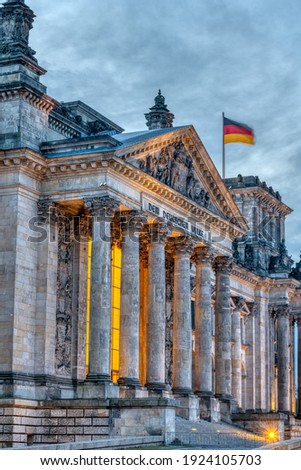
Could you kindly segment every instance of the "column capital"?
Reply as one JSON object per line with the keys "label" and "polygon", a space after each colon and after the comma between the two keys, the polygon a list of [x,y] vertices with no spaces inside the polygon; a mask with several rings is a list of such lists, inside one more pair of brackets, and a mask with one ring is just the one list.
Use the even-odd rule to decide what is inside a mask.
{"label": "column capital", "polygon": [[183,235],[185,236],[180,236],[172,238],[169,239],[171,246],[173,255],[176,256],[182,256],[187,255],[185,256],[191,255],[194,247],[194,243],[191,237],[189,236]]}
{"label": "column capital", "polygon": [[222,255],[216,257],[213,264],[213,268],[216,274],[226,274],[230,275],[232,271],[233,267],[233,261],[231,257]]}
{"label": "column capital", "polygon": [[194,253],[192,259],[192,261],[196,263],[196,265],[208,265],[212,266],[215,257],[215,253],[212,247],[208,246],[200,246],[195,248]]}
{"label": "column capital", "polygon": [[258,313],[259,307],[259,306],[258,302],[254,301],[252,302],[246,302],[248,308],[250,312],[249,316],[256,317]]}
{"label": "column capital", "polygon": [[246,303],[244,298],[239,296],[233,296],[232,299],[235,305],[234,310],[235,311],[239,311],[244,307]]}
{"label": "column capital", "polygon": [[54,224],[58,222],[59,217],[64,217],[65,215],[65,211],[62,207],[58,206],[55,202],[49,199],[42,199],[37,202],[37,212],[39,220],[40,223],[45,224]]}
{"label": "column capital", "polygon": [[105,217],[112,218],[116,210],[119,208],[120,202],[113,198],[109,196],[102,196],[104,197],[99,197],[85,198],[84,201],[85,206],[89,211],[92,216],[101,217]]}
{"label": "column capital", "polygon": [[143,231],[143,227],[147,220],[147,219],[146,215],[142,212],[137,210],[127,210],[120,212],[117,219],[119,223],[121,230],[122,233],[128,232],[133,233],[137,232],[138,233],[139,233]]}
{"label": "column capital", "polygon": [[156,222],[147,225],[146,236],[147,236],[147,240],[149,243],[160,244],[165,244],[166,238],[167,240],[168,235],[170,235],[170,229],[169,229],[167,224],[164,222],[158,221],[160,222]]}
{"label": "column capital", "polygon": [[289,318],[289,317],[291,313],[291,308],[289,305],[285,304],[283,305],[270,305],[269,307],[269,311],[270,315],[275,317],[278,318]]}
{"label": "column capital", "polygon": [[295,315],[294,318],[294,320],[297,326],[300,327],[301,325],[301,316],[297,315]]}

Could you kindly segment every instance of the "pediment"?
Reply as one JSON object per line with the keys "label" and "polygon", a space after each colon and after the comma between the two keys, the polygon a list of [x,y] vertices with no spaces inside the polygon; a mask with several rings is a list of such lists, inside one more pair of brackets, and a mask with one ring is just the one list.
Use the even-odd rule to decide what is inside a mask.
{"label": "pediment", "polygon": [[196,132],[192,126],[182,128],[169,128],[159,134],[153,131],[140,135],[139,142],[131,140],[127,146],[125,141],[122,150],[115,153],[152,177],[208,210],[214,214],[246,230],[247,226],[242,219],[241,214]]}

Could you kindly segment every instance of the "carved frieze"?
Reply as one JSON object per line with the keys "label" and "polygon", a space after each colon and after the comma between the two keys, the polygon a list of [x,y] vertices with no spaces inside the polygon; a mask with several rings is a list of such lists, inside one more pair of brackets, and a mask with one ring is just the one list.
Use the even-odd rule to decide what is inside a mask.
{"label": "carved frieze", "polygon": [[149,154],[140,161],[140,169],[141,169],[155,178],[191,199],[197,203],[205,207],[209,207],[210,203],[210,197],[208,192],[203,187],[195,175],[193,160],[192,159],[185,149],[183,142],[179,142],[170,144],[158,152],[153,154]]}
{"label": "carved frieze", "polygon": [[55,352],[56,362],[55,360],[56,373],[61,376],[71,377],[71,349],[72,327],[73,312],[72,301],[72,295],[73,287],[72,283],[73,277],[73,262],[74,240],[74,233],[72,220],[64,217],[64,220],[59,222],[58,231],[58,263],[57,286],[57,301],[56,324],[56,343]]}

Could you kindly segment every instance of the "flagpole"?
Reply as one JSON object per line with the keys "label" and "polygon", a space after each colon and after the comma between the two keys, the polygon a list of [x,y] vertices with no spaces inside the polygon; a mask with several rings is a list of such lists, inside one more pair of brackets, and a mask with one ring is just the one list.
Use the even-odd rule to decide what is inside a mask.
{"label": "flagpole", "polygon": [[222,178],[225,179],[226,162],[225,161],[225,151],[224,134],[224,112],[222,112]]}

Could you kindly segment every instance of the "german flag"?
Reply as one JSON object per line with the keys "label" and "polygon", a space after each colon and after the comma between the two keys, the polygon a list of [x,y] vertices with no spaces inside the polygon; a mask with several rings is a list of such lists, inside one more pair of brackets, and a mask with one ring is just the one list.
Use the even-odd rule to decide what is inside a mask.
{"label": "german flag", "polygon": [[246,125],[229,119],[224,116],[224,144],[232,143],[236,143],[236,142],[248,144],[255,144],[255,137],[254,132],[251,128]]}

